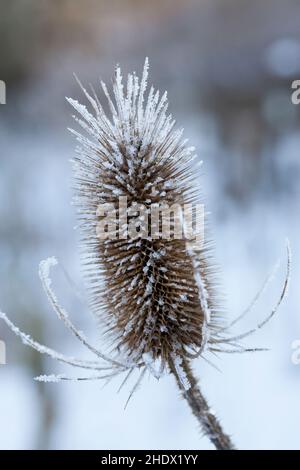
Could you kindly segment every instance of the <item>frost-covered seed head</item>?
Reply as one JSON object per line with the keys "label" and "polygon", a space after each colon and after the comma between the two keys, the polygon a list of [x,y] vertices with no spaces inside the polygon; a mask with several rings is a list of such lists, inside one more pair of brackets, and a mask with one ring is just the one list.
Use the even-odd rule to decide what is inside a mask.
{"label": "frost-covered seed head", "polygon": [[[197,247],[184,238],[178,239],[174,236],[167,240],[153,236],[153,232],[126,239],[118,238],[102,240],[97,236],[96,229],[100,217],[97,208],[103,204],[109,204],[118,214],[119,198],[126,197],[129,205],[140,204],[149,209],[156,204],[179,205],[200,203],[198,187],[197,158],[192,147],[187,147],[187,141],[182,139],[183,130],[174,129],[176,123],[167,112],[167,94],[160,95],[152,86],[146,98],[148,63],[146,59],[141,80],[133,73],[128,75],[126,89],[123,85],[121,71],[117,66],[113,83],[113,98],[109,95],[105,83],[101,84],[109,106],[111,118],[107,117],[97,96],[92,96],[81,86],[93,110],[93,115],[82,105],[72,99],[67,99],[81,117],[76,119],[90,137],[85,137],[72,129],[80,145],[78,149],[74,167],[75,173],[76,203],[80,210],[80,218],[85,259],[85,271],[87,278],[92,308],[107,327],[105,332],[112,336],[114,348],[138,362],[160,359],[163,364],[173,362],[175,358],[184,358],[192,351],[202,351],[212,337],[216,316],[210,270],[207,265],[207,250],[203,247]],[[127,228],[122,221],[121,228]]]}

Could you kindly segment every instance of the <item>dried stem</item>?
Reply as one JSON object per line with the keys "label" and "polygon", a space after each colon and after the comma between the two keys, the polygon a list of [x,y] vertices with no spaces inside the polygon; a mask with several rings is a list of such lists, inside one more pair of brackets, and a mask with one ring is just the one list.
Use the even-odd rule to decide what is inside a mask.
{"label": "dried stem", "polygon": [[183,359],[182,364],[182,368],[190,384],[190,388],[186,390],[183,385],[181,380],[173,364],[170,364],[170,368],[176,379],[177,384],[182,393],[182,395],[187,401],[193,413],[199,422],[202,430],[214,445],[217,450],[236,450],[230,438],[223,430],[216,416],[212,413],[208,404],[200,389],[197,381],[190,366],[189,362]]}

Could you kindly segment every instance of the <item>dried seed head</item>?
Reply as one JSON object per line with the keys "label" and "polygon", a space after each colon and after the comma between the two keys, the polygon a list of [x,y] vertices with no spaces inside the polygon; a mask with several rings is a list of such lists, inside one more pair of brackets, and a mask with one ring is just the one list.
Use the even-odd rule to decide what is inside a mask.
{"label": "dried seed head", "polygon": [[[126,92],[122,83],[121,69],[117,66],[113,83],[114,101],[110,96],[104,83],[102,87],[108,101],[112,119],[107,117],[96,95],[90,96],[80,83],[83,91],[94,111],[91,115],[86,107],[71,99],[67,99],[81,116],[75,119],[93,139],[87,138],[72,130],[80,144],[75,161],[76,203],[79,209],[85,256],[85,269],[92,308],[108,326],[106,331],[113,336],[114,346],[130,358],[148,364],[159,358],[163,365],[177,358],[183,358],[196,351],[199,355],[211,339],[217,315],[213,301],[214,295],[207,258],[207,249],[201,242],[198,246],[185,235],[185,220],[180,211],[172,213],[168,237],[164,236],[162,229],[164,222],[161,215],[155,225],[153,208],[162,206],[183,208],[185,204],[199,205],[197,161],[193,147],[188,147],[182,137],[182,130],[174,130],[175,121],[167,113],[167,98],[166,93],[161,96],[151,88],[145,100],[148,74],[148,60],[146,59],[141,82],[135,74],[128,74]],[[111,223],[102,238],[97,230],[107,219],[103,218],[104,212],[98,210],[105,208]],[[121,215],[120,202],[126,200],[126,207]],[[178,237],[178,223],[183,235]],[[116,217],[115,225],[112,216]]]}

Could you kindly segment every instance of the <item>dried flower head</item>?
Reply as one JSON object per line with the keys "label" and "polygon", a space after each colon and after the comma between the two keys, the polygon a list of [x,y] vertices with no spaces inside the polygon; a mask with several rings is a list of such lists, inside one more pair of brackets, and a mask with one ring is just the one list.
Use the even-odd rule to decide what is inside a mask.
{"label": "dried flower head", "polygon": [[[151,371],[154,362],[159,361],[161,371],[172,362],[180,363],[182,358],[189,358],[192,351],[202,351],[214,342],[217,329],[218,309],[214,300],[214,288],[207,254],[208,248],[196,247],[184,236],[184,219],[175,219],[181,226],[181,237],[176,237],[173,228],[167,238],[161,229],[163,222],[159,220],[154,231],[153,207],[183,207],[188,204],[201,205],[195,169],[194,147],[188,147],[182,137],[182,130],[174,130],[175,121],[167,113],[167,93],[161,96],[151,87],[148,97],[144,99],[148,75],[148,61],[146,60],[141,82],[135,74],[128,76],[126,92],[123,87],[120,67],[116,69],[114,84],[114,104],[103,82],[102,87],[107,97],[112,115],[112,123],[108,120],[96,96],[92,97],[82,88],[97,116],[91,115],[85,107],[72,99],[67,99],[84,120],[74,117],[93,139],[89,140],[73,131],[80,143],[75,163],[76,177],[76,202],[80,207],[83,242],[87,259],[85,265],[91,304],[95,313],[103,319],[112,338],[116,350],[121,351],[123,357],[138,364],[144,363]],[[116,235],[110,231],[105,238],[99,237],[96,228],[102,220],[97,211],[98,207],[106,207],[117,216],[119,230]],[[144,228],[129,236],[122,236],[129,224]],[[121,199],[126,197],[125,220],[121,221],[119,204]],[[145,227],[142,223],[146,216],[148,222]]]}
{"label": "dried flower head", "polygon": [[[229,325],[225,326],[225,320],[216,295],[215,270],[211,262],[211,245],[206,236],[199,241],[199,225],[191,239],[188,235],[187,218],[181,209],[190,205],[198,207],[202,204],[199,189],[199,160],[182,136],[182,130],[175,129],[175,122],[167,112],[167,94],[160,95],[152,86],[147,96],[148,62],[146,58],[141,81],[135,73],[128,75],[126,90],[123,85],[121,71],[117,66],[113,83],[113,99],[102,81],[101,85],[108,102],[111,118],[107,116],[94,90],[90,93],[78,82],[93,111],[92,115],[85,106],[70,98],[68,100],[78,113],[74,118],[88,136],[71,129],[79,143],[74,161],[75,177],[75,202],[79,209],[80,226],[82,233],[83,263],[91,308],[101,323],[101,330],[112,346],[112,353],[108,355],[91,345],[71,321],[67,313],[60,305],[52,287],[49,271],[57,262],[54,257],[40,263],[40,277],[49,300],[58,316],[78,339],[96,356],[97,360],[89,361],[68,357],[38,343],[22,332],[1,312],[0,316],[23,341],[40,352],[72,366],[97,371],[97,375],[75,378],[81,380],[107,378],[126,372],[125,382],[133,370],[140,370],[140,376],[130,395],[135,391],[147,370],[158,379],[166,370],[174,374],[179,387],[208,435],[217,448],[233,448],[230,439],[224,433],[199,390],[189,364],[191,359],[201,357],[208,360],[207,353],[235,353],[258,350],[244,347],[239,342],[266,324],[272,318],[286,293],[289,279],[290,256],[288,247],[287,274],[279,301],[264,321],[251,330],[231,337],[227,331],[251,309],[266,288],[266,283],[245,312]],[[64,375],[50,375],[36,378],[47,382],[73,379]],[[167,237],[164,231],[165,215],[169,216]],[[159,214],[156,218],[155,207]]]}

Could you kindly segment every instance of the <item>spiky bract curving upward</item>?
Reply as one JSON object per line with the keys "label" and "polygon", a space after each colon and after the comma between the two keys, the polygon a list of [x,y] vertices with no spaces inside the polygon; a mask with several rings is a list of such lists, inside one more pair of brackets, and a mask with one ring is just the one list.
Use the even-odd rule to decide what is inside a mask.
{"label": "spiky bract curving upward", "polygon": [[[151,230],[126,239],[119,236],[124,227],[118,222],[119,233],[115,238],[100,239],[96,229],[101,219],[97,212],[99,205],[111,204],[119,216],[119,197],[127,197],[127,207],[143,205],[147,211],[146,216],[151,223],[150,207],[157,205],[201,204],[196,156],[193,147],[187,147],[187,141],[182,139],[182,129],[174,130],[175,121],[167,113],[168,104],[166,92],[161,97],[152,87],[145,99],[148,75],[148,60],[146,59],[141,80],[134,73],[128,75],[126,91],[123,86],[121,71],[117,66],[113,83],[114,100],[109,94],[105,84],[101,82],[102,88],[106,96],[112,117],[108,119],[98,98],[92,89],[92,96],[80,85],[95,113],[90,113],[85,106],[72,99],[67,99],[81,117],[74,117],[92,139],[86,137],[71,129],[80,143],[75,160],[75,177],[76,203],[79,207],[80,224],[83,235],[82,239],[85,255],[85,270],[92,308],[107,326],[106,332],[113,335],[115,348],[126,354],[128,358],[146,363],[158,359],[162,359],[162,366],[184,358],[201,354],[213,337],[218,315],[214,300],[212,272],[208,265],[207,247],[193,243],[185,237],[176,238],[173,231],[168,239],[154,236]],[[138,225],[143,217],[138,210],[135,221]]]}

